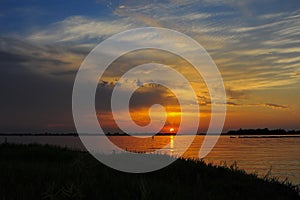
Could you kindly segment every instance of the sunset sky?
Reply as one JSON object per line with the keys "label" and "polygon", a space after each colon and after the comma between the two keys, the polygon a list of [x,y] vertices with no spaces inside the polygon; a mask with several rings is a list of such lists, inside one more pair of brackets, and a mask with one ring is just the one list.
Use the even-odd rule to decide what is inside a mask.
{"label": "sunset sky", "polygon": [[[283,1],[275,0],[250,0],[246,1],[230,0],[225,1],[217,0],[174,0],[152,1],[135,0],[121,1],[67,1],[1,0],[0,5],[0,111],[0,132],[39,132],[43,131],[56,132],[75,131],[72,115],[72,92],[75,75],[86,55],[100,42],[116,33],[134,28],[154,26],[172,29],[184,33],[197,41],[206,49],[217,65],[223,78],[227,96],[227,114],[224,131],[241,128],[269,128],[300,129],[300,0]],[[141,63],[155,61],[170,65],[188,77],[197,95],[201,113],[200,131],[205,131],[210,120],[210,98],[203,80],[194,76],[194,71],[185,61],[167,53],[151,51],[130,53],[115,61],[99,83],[99,90],[96,96],[96,107],[100,123],[109,131],[113,126],[109,109],[109,97],[118,77],[128,68]],[[147,109],[154,103],[163,103],[169,113],[165,130],[176,129],[179,124],[178,117],[180,110],[176,99],[168,89],[155,85],[145,85],[132,96],[132,118],[138,124],[143,125],[148,122]],[[138,79],[126,84],[139,84]]]}

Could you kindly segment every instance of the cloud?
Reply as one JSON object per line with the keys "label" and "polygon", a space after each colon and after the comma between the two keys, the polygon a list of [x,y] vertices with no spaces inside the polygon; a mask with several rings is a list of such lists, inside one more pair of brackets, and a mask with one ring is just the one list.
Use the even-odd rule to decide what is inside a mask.
{"label": "cloud", "polygon": [[230,88],[226,88],[226,92],[227,96],[229,96],[230,99],[245,99],[247,96],[245,92],[246,91],[239,91],[233,90]]}
{"label": "cloud", "polygon": [[[115,12],[118,16],[125,17],[132,23],[136,23],[140,20],[137,16],[143,16],[141,22],[150,25],[161,26],[174,29],[185,33],[191,36],[206,48],[218,65],[226,83],[236,91],[260,90],[265,89],[285,87],[299,83],[299,81],[289,74],[294,73],[299,66],[299,60],[300,52],[298,47],[300,43],[299,28],[299,10],[275,12],[270,11],[262,12],[249,9],[257,3],[255,0],[246,2],[228,1],[201,1],[201,8],[199,8],[199,2],[193,1],[186,2],[172,1],[172,3],[161,2],[156,4],[130,3],[121,8],[116,7]],[[222,5],[224,9],[222,12],[214,13],[204,8],[209,8]],[[232,7],[237,8],[243,15],[237,12],[232,11]],[[263,0],[262,6],[267,6],[268,2]],[[225,63],[224,58],[230,58]]]}
{"label": "cloud", "polygon": [[[241,107],[239,108],[245,107],[243,108],[250,107],[254,107],[252,108],[261,107],[273,109],[281,109],[279,110],[289,109],[290,107],[286,105],[275,104],[273,103],[246,103],[242,102],[238,103],[233,101],[227,101],[226,104],[227,107]],[[211,105],[211,101],[206,97],[204,96],[198,96],[199,101],[199,105],[202,106],[206,106]]]}
{"label": "cloud", "polygon": [[243,106],[240,104],[238,104],[234,102],[228,102],[227,100],[226,104],[230,106]]}
{"label": "cloud", "polygon": [[[138,1],[133,1],[134,3],[123,4],[122,8],[116,6],[114,13],[118,16],[124,18],[129,22],[138,26],[152,26],[168,28],[182,32],[191,36],[202,44],[207,50],[214,50],[223,47],[225,41],[232,39],[232,33],[230,33],[231,25],[230,23],[226,23],[227,19],[226,16],[230,15],[232,12],[228,11],[220,12],[208,12],[205,6],[203,7],[199,7],[199,2],[195,1],[184,2],[180,1],[165,1],[157,2],[154,4],[144,4]],[[235,23],[239,23],[237,19]]]}
{"label": "cloud", "polygon": [[[292,78],[288,74],[294,73],[300,66],[300,59],[299,61],[300,51],[299,47],[300,41],[300,27],[298,11],[284,13],[279,14],[285,17],[278,17],[275,12],[268,15],[268,19],[258,17],[256,25],[246,27],[244,26],[238,26],[232,30],[234,35],[239,35],[235,39],[234,44],[226,45],[229,51],[216,56],[230,57],[231,59],[226,62],[220,62],[221,69],[224,68],[225,74],[225,79],[229,85],[237,90],[242,90],[265,89],[285,87],[290,85],[299,84],[299,80]],[[242,77],[239,81],[237,77]]]}
{"label": "cloud", "polygon": [[[174,94],[164,87],[156,84],[148,84],[142,86],[134,92],[130,99],[129,108],[134,121],[135,119],[138,125],[147,125],[150,119],[149,116],[149,109],[152,105],[157,104],[163,105],[167,112],[180,112],[180,108],[177,99]],[[109,131],[111,128],[116,129],[117,125],[115,124],[111,109],[111,96],[114,89],[118,84],[114,82],[101,81],[98,86],[96,96],[96,105],[97,115],[100,123],[104,126],[103,129]],[[114,113],[114,115],[119,113],[119,117],[122,117],[123,110],[128,109],[128,107],[118,109],[118,113]],[[125,118],[121,120],[127,121],[132,119]],[[170,123],[168,120],[167,124]],[[161,115],[161,113],[158,114]]]}
{"label": "cloud", "polygon": [[22,41],[18,39],[12,38],[6,38],[0,37],[0,47],[1,67],[5,67],[8,68],[10,64],[12,65],[17,64],[21,66],[25,69],[30,70],[31,72],[46,76],[59,76],[66,75],[61,78],[66,78],[67,75],[72,75],[74,76],[82,61],[89,50],[89,48],[83,47],[79,50],[76,45],[66,45],[62,46],[56,45],[41,45],[33,44],[27,41]]}
{"label": "cloud", "polygon": [[273,109],[287,109],[290,107],[286,105],[275,104],[273,103],[256,104],[254,103],[255,104],[251,103],[253,104],[242,104],[241,102],[241,104],[233,102],[227,102],[227,105],[230,106],[237,107],[235,106],[242,107],[265,107]]}
{"label": "cloud", "polygon": [[[54,23],[40,25],[0,38],[0,56],[1,86],[3,93],[1,101],[3,113],[1,128],[6,124],[11,130],[14,126],[13,121],[15,116],[12,112],[21,114],[16,117],[21,126],[38,126],[56,124],[69,126],[72,118],[70,108],[72,85],[76,71],[84,58],[94,46],[113,34],[136,27],[157,26],[173,29],[187,34],[204,46],[217,64],[225,83],[228,100],[227,104],[230,109],[249,107],[254,110],[258,108],[288,110],[288,108],[300,107],[297,103],[292,104],[284,91],[288,91],[292,88],[299,88],[300,48],[300,12],[296,4],[291,6],[287,3],[276,10],[282,2],[272,1],[276,6],[269,8],[270,3],[264,0],[259,2],[254,0],[244,2],[213,0],[192,1],[184,0],[169,0],[152,3],[136,0],[125,2],[115,2],[107,3],[112,12],[110,16],[98,17],[85,15],[75,16],[69,16]],[[152,56],[160,57],[156,61],[164,61],[171,66],[180,65],[175,69],[188,76],[196,89],[200,106],[210,107],[209,94],[205,93],[205,86],[192,70],[187,70],[185,63],[153,51]],[[145,88],[136,94],[136,106],[141,109],[152,102],[161,101],[166,97],[171,98],[168,92],[153,87],[157,92]],[[140,64],[143,59],[149,61],[140,55],[139,59],[132,57],[134,61],[124,59],[117,63],[111,73],[106,74],[108,78],[107,83],[113,82],[114,78],[129,69],[129,64]],[[261,95],[261,91],[268,91],[272,94],[276,94],[286,100],[282,104],[268,103],[260,103],[270,101]],[[112,88],[105,84],[101,89],[104,99],[98,102],[99,109],[107,107]],[[140,84],[137,79],[133,84]],[[61,117],[66,116],[67,120]]]}
{"label": "cloud", "polygon": [[281,19],[281,18],[286,16],[288,14],[284,12],[279,12],[281,13],[271,13],[260,15],[259,18],[263,20]]}
{"label": "cloud", "polygon": [[270,103],[266,103],[265,106],[270,108],[277,109],[288,109],[289,107],[285,105],[282,105]]}
{"label": "cloud", "polygon": [[50,43],[65,42],[86,43],[90,43],[92,39],[95,44],[95,40],[99,42],[105,38],[119,32],[132,28],[131,24],[127,23],[126,20],[105,20],[95,19],[83,16],[72,16],[63,20],[50,25],[43,30],[33,32],[32,34],[28,35],[27,39],[35,43]]}
{"label": "cloud", "polygon": [[[54,131],[52,132],[69,131],[75,131],[72,118],[71,105],[72,90],[73,84],[65,80],[51,79],[32,72],[24,67],[21,62],[9,62],[3,63],[1,59],[0,72],[0,88],[1,92],[0,105],[1,114],[0,119],[0,132],[28,132],[32,131],[37,132]],[[64,124],[64,127],[48,127],[48,124]]]}

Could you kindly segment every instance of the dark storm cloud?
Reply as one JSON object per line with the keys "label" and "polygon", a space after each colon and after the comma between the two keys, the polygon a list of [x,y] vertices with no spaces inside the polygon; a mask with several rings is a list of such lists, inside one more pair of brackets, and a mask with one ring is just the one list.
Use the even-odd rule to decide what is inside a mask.
{"label": "dark storm cloud", "polygon": [[58,76],[74,74],[73,72],[77,71],[85,55],[89,52],[90,48],[86,47],[82,47],[75,45],[68,44],[62,45],[63,44],[55,45],[40,45],[31,43],[27,41],[22,41],[18,39],[14,38],[0,37],[0,53],[1,61],[0,66],[3,67],[10,68],[15,64],[22,65],[26,70],[30,70],[33,72],[39,73],[43,75]]}
{"label": "dark storm cloud", "polygon": [[[52,65],[65,65],[69,63],[55,58],[51,59],[35,55],[39,53],[39,48],[17,40],[6,40],[1,37],[0,56],[0,92],[1,90],[0,107],[1,112],[0,119],[0,132],[51,131],[74,131],[71,108],[73,79],[63,79],[55,78],[60,74],[54,70],[52,72],[54,76],[48,76],[50,75],[39,70],[41,69],[40,64],[45,63]],[[61,71],[61,73],[68,74],[70,71]],[[41,56],[45,51],[40,52]],[[71,73],[75,73],[74,69]]]}
{"label": "dark storm cloud", "polygon": [[2,95],[0,100],[1,120],[0,131],[9,131],[8,129],[3,130],[2,127],[12,126],[16,129],[21,128],[25,130],[36,129],[47,129],[48,126],[54,123],[64,123],[66,129],[72,129],[71,102],[72,84],[64,81],[56,81],[51,79],[47,79],[34,74],[14,72],[8,76],[4,76],[1,73],[0,84],[0,88]]}
{"label": "dark storm cloud", "polygon": [[[172,93],[164,87],[157,84],[147,84],[149,85],[144,85],[137,90],[135,92],[132,96],[130,100],[130,107],[136,110],[147,108],[154,104],[160,104],[166,106],[177,106],[178,104],[177,100],[173,93]],[[96,108],[98,112],[110,112],[111,102],[111,97],[113,90],[116,85],[114,82],[101,81],[98,86],[96,96]]]}
{"label": "dark storm cloud", "polygon": [[27,61],[27,57],[22,55],[17,55],[9,52],[1,51],[0,50],[0,54],[1,66],[4,67],[4,64],[15,63],[15,62],[20,63],[18,62],[23,62]]}
{"label": "dark storm cloud", "polygon": [[59,71],[51,72],[52,75],[58,76],[73,75],[74,76],[77,72],[77,70],[71,70],[69,71]]}

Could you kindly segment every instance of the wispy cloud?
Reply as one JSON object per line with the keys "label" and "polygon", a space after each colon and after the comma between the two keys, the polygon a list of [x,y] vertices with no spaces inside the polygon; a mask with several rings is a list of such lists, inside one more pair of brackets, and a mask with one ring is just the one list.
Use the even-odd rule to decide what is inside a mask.
{"label": "wispy cloud", "polygon": [[51,43],[64,42],[87,43],[94,43],[102,41],[105,38],[119,32],[132,28],[131,24],[130,24],[124,20],[101,20],[83,16],[71,16],[59,22],[50,25],[43,30],[38,30],[29,35],[26,39],[39,44],[44,43],[48,44]]}
{"label": "wispy cloud", "polygon": [[[297,76],[294,75],[298,73],[300,50],[297,45],[285,45],[290,44],[294,44],[300,41],[299,31],[299,11],[274,13],[266,13],[256,16],[250,16],[259,22],[253,25],[247,21],[247,16],[242,23],[233,11],[224,11],[216,13],[205,10],[205,7],[220,5],[232,7],[236,7],[243,10],[254,2],[240,3],[233,1],[228,1],[224,2],[220,1],[202,1],[204,7],[199,10],[198,3],[193,1],[185,2],[179,2],[175,1],[150,4],[139,3],[134,1],[133,3],[123,3],[116,6],[111,6],[114,10],[114,14],[119,17],[116,19],[100,19],[82,16],[72,16],[50,25],[42,30],[36,30],[24,37],[29,41],[33,43],[38,43],[43,50],[41,52],[50,51],[41,45],[57,44],[61,43],[68,46],[73,43],[84,45],[88,45],[90,49],[98,42],[115,33],[125,30],[143,25],[150,26],[160,26],[170,28],[184,32],[191,36],[202,44],[209,51],[221,70],[222,74],[227,85],[237,91],[242,91],[268,88],[284,86],[298,83]],[[56,59],[68,63],[70,59],[66,59],[62,57],[73,57],[66,51],[63,56],[55,55]],[[65,74],[64,70],[53,74]],[[43,55],[44,58],[51,57],[51,53],[47,56]],[[65,71],[72,71],[70,67]],[[242,79],[237,78],[241,75]]]}
{"label": "wispy cloud", "polygon": [[288,107],[289,106],[276,104],[270,103],[266,103],[265,106],[276,109],[287,109]]}
{"label": "wispy cloud", "polygon": [[289,109],[289,106],[285,105],[276,104],[272,103],[268,103],[254,104],[249,104],[237,103],[230,101],[226,102],[227,106],[234,107],[264,107],[272,109],[277,109],[284,110]]}
{"label": "wispy cloud", "polygon": [[8,65],[12,68],[16,65],[21,66],[33,73],[36,73],[45,76],[59,76],[63,75],[65,76],[60,78],[66,78],[66,76],[71,75],[74,77],[76,72],[84,58],[84,57],[91,49],[87,47],[81,47],[79,50],[77,45],[60,46],[58,45],[41,45],[29,43],[28,41],[21,41],[17,39],[0,38],[0,57],[4,57],[1,60],[1,65],[5,65],[5,62],[12,62]]}
{"label": "wispy cloud", "polygon": [[[71,88],[76,71],[87,53],[97,44],[113,34],[136,27],[155,26],[173,29],[184,33],[190,36],[200,43],[210,54],[221,71],[226,87],[229,111],[237,109],[244,109],[254,111],[262,109],[267,112],[285,112],[300,109],[296,100],[288,96],[286,91],[291,91],[289,95],[294,93],[300,86],[300,11],[297,4],[292,0],[291,4],[280,1],[256,0],[245,1],[231,0],[226,1],[218,0],[169,0],[152,3],[142,0],[134,0],[130,1],[117,1],[101,2],[109,8],[111,13],[104,16],[86,14],[54,17],[55,21],[50,20],[38,25],[34,24],[25,30],[18,31],[0,38],[0,47],[1,69],[3,84],[9,85],[17,91],[22,92],[21,87],[14,88],[14,84],[5,79],[13,74],[16,85],[20,86],[20,74],[26,74],[27,89],[37,83],[30,81],[35,79],[41,81],[45,79],[47,83],[45,87],[53,91],[46,95],[42,92],[45,97],[52,99],[54,89],[49,86],[57,81]],[[199,104],[209,111],[210,99],[204,82],[183,62],[168,56],[152,52],[153,56],[159,57],[156,61],[165,61],[181,73],[187,76],[197,92]],[[127,65],[141,64],[143,57],[132,57],[132,62],[124,59],[115,64],[115,69],[106,74],[110,81],[130,68]],[[44,15],[39,10],[32,7],[33,10],[27,9],[19,10],[11,9],[8,11],[21,12],[24,16],[33,13]],[[278,101],[269,98],[261,95],[263,90],[281,97]],[[142,96],[140,92],[137,96],[141,107],[143,106]],[[48,124],[65,124],[55,120]],[[155,99],[154,94],[150,92],[149,100]],[[158,94],[157,98],[162,100],[166,96]],[[30,99],[32,92],[24,99]],[[18,109],[29,112],[23,108],[18,107]],[[5,112],[9,114],[9,109],[5,108]],[[286,116],[286,123],[290,123]],[[270,4],[277,5],[271,8]],[[59,94],[63,96],[65,91]],[[134,41],[134,37],[129,39]],[[22,105],[27,106],[26,102]],[[13,119],[12,115],[8,118]]]}

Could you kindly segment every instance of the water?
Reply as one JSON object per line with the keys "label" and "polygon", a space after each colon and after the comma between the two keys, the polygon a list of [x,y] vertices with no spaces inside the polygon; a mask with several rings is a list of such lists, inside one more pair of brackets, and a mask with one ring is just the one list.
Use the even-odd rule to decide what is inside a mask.
{"label": "water", "polygon": [[[271,176],[276,176],[283,180],[286,178],[294,184],[300,184],[300,137],[270,138],[231,138],[228,136],[221,136],[212,151],[203,159],[207,162],[211,162],[215,164],[219,164],[225,161],[229,165],[233,164],[236,161],[239,168],[251,173],[255,172],[262,176],[266,174],[271,169]],[[109,137],[111,141],[120,147],[129,151],[142,151],[151,152],[156,151],[165,146],[164,150],[159,151],[171,155],[176,155],[186,144],[190,136],[179,136],[174,140],[175,136],[157,136],[144,139],[128,137],[129,136],[112,136]],[[78,137],[66,136],[9,136],[7,137],[8,142],[21,143],[32,143],[51,144],[68,147],[74,149],[86,150]],[[182,157],[198,158],[199,149],[205,136],[196,136],[192,144]],[[5,142],[5,136],[0,136],[0,142]],[[99,145],[101,145],[101,137],[89,136],[97,138],[99,141]]]}

